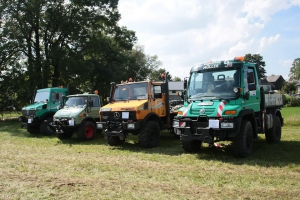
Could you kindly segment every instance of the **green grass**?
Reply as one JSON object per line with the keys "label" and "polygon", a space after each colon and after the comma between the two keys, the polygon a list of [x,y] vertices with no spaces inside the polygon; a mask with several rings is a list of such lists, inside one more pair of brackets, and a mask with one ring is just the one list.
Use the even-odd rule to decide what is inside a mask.
{"label": "green grass", "polygon": [[[185,154],[180,145],[179,141],[167,132],[163,132],[160,146],[152,149],[143,149],[136,144],[137,137],[130,135],[124,145],[117,147],[111,147],[103,140],[103,135],[99,134],[95,140],[86,142],[78,142],[76,137],[62,141],[53,136],[31,135],[16,121],[5,120],[0,123],[0,199],[156,199],[299,199],[300,178],[300,126],[292,125],[283,126],[281,143],[271,145],[266,143],[264,136],[260,134],[260,139],[254,141],[254,148],[251,156],[244,159],[237,159],[232,156],[232,147],[228,144],[219,149],[210,148],[204,145],[200,154]],[[297,117],[298,109],[283,108],[282,113],[285,119],[291,116]]]}

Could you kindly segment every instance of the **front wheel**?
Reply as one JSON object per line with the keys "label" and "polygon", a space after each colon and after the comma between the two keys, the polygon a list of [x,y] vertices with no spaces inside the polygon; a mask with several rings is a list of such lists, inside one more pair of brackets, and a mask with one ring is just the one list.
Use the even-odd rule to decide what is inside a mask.
{"label": "front wheel", "polygon": [[110,146],[117,146],[123,144],[125,140],[125,137],[122,141],[119,136],[109,136],[107,142]]}
{"label": "front wheel", "polygon": [[78,134],[78,139],[82,141],[87,140],[91,140],[95,138],[96,132],[96,128],[95,124],[89,121],[85,121],[79,128],[78,131],[77,136]]}
{"label": "front wheel", "polygon": [[57,133],[57,138],[62,139],[68,139],[72,137],[73,136],[73,132],[71,131],[67,132],[61,133]]}
{"label": "front wheel", "polygon": [[274,125],[273,123],[273,128],[269,129],[271,130],[266,130],[265,134],[266,140],[269,143],[279,143],[281,139],[281,122],[279,117],[277,116],[275,116]]}
{"label": "front wheel", "polygon": [[242,120],[241,127],[242,127],[240,132],[233,140],[233,155],[236,157],[242,158],[250,156],[252,152],[253,142],[253,131],[252,126],[250,122],[245,120]]}
{"label": "front wheel", "polygon": [[140,133],[139,136],[139,145],[145,148],[150,148],[158,146],[160,142],[160,128],[157,122],[155,121],[148,121],[142,128]]}
{"label": "front wheel", "polygon": [[48,122],[43,121],[41,122],[40,127],[40,132],[44,135],[53,135],[55,133],[54,130],[51,129],[48,124],[49,123],[53,122],[53,118],[51,117],[50,117],[46,119],[47,121]]}
{"label": "front wheel", "polygon": [[27,124],[27,131],[31,134],[38,134],[39,132],[39,127],[37,126],[32,126]]}
{"label": "front wheel", "polygon": [[189,140],[185,139],[185,136],[181,135],[180,136],[180,142],[182,147],[185,152],[190,153],[196,153],[200,151],[202,143],[200,140]]}

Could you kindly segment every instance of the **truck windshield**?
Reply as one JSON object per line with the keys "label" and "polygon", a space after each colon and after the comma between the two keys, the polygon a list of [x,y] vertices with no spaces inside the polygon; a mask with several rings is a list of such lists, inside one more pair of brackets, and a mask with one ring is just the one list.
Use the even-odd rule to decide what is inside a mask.
{"label": "truck windshield", "polygon": [[34,100],[34,103],[42,102],[46,102],[46,100],[48,100],[50,92],[37,92]]}
{"label": "truck windshield", "polygon": [[113,99],[116,101],[124,100],[137,99],[147,99],[148,97],[148,86],[147,82],[143,83],[134,83],[117,85],[115,90]]}
{"label": "truck windshield", "polygon": [[65,107],[76,107],[74,106],[83,107],[85,104],[86,106],[86,103],[87,97],[69,97],[66,102],[65,105]]}
{"label": "truck windshield", "polygon": [[233,91],[233,87],[241,87],[240,82],[240,69],[229,69],[231,70],[214,71],[196,72],[192,73],[189,81],[188,94],[188,98],[193,100],[202,99],[233,99],[237,97]]}

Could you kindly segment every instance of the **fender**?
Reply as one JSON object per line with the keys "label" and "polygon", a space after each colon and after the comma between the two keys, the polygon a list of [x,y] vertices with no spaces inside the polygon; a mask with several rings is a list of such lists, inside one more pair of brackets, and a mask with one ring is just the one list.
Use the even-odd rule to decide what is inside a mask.
{"label": "fender", "polygon": [[282,113],[281,115],[280,109],[276,108],[272,108],[274,109],[267,109],[267,112],[265,113],[269,114],[273,114],[271,115],[275,117],[276,116],[278,116],[279,117],[281,122],[281,126],[283,126],[284,122],[284,119],[282,117]]}
{"label": "fender", "polygon": [[53,117],[55,113],[56,112],[50,111],[45,113],[39,118],[42,120],[44,120],[50,117],[53,118]]}
{"label": "fender", "polygon": [[141,125],[144,126],[147,121],[152,120],[156,121],[160,124],[159,125],[161,129],[162,127],[161,119],[157,116],[159,115],[156,115],[156,114],[152,112],[152,113],[147,114],[145,118],[142,120]]}
{"label": "fender", "polygon": [[[80,126],[83,124],[85,123],[83,122],[90,121],[94,123],[96,126],[96,120],[94,118],[90,117],[87,117],[83,120],[82,121],[80,124]],[[99,120],[98,119],[98,121],[99,121]]]}

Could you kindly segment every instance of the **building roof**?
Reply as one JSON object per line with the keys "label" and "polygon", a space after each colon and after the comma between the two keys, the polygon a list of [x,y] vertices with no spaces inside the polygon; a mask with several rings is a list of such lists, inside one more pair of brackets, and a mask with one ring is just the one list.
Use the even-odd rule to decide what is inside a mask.
{"label": "building roof", "polygon": [[281,77],[282,79],[282,76],[280,75],[270,75],[272,76],[267,76],[267,81],[270,82],[275,82]]}
{"label": "building roof", "polygon": [[179,91],[184,90],[184,82],[182,81],[170,81],[169,84],[169,90],[174,90],[178,91],[179,89]]}

